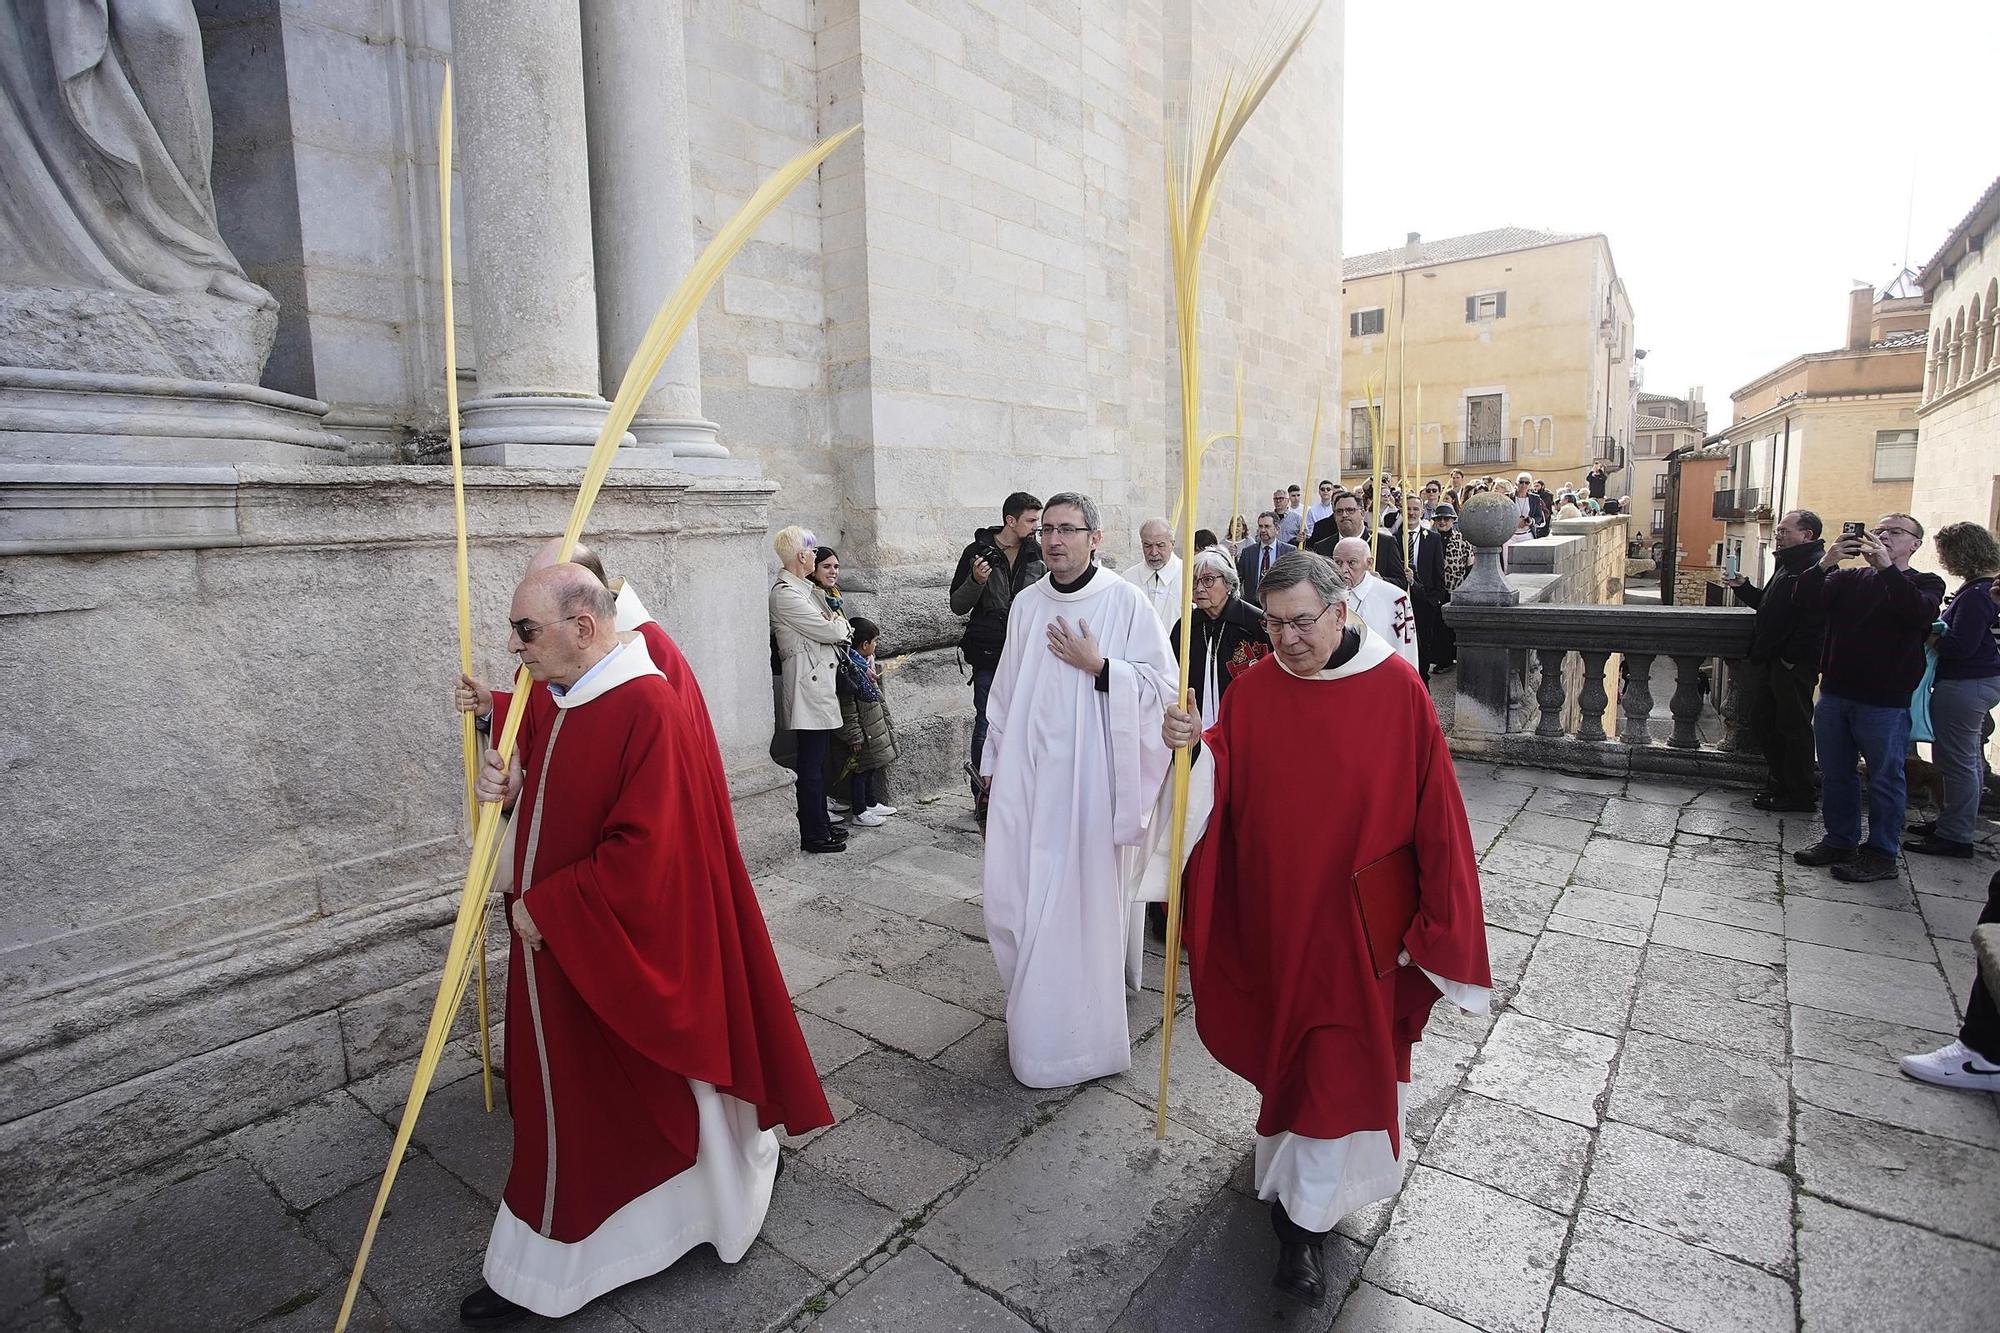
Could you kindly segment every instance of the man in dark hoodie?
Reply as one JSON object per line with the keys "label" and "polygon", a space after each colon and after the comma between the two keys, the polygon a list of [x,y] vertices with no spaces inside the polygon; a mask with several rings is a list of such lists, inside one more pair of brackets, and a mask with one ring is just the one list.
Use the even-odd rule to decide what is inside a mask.
{"label": "man in dark hoodie", "polygon": [[[972,671],[975,714],[970,751],[972,773],[979,770],[987,728],[987,699],[1006,638],[1007,619],[1015,595],[1046,572],[1034,534],[1040,523],[1042,502],[1032,494],[1015,491],[1004,501],[1002,524],[977,530],[959,558],[951,583],[950,606],[954,614],[971,616],[961,641],[961,650]],[[986,798],[983,782],[973,781],[973,795],[983,824]]]}
{"label": "man in dark hoodie", "polygon": [[[1906,809],[1905,759],[1911,728],[1910,701],[1926,670],[1925,648],[1946,587],[1939,575],[1912,571],[1909,562],[1923,541],[1923,525],[1907,514],[1891,513],[1880,518],[1871,532],[1845,535],[1828,545],[1821,560],[1799,575],[1792,600],[1804,611],[1823,611],[1828,629],[1821,667],[1820,698],[1814,712],[1814,737],[1822,774],[1825,835],[1816,845],[1794,852],[1794,860],[1805,866],[1830,866],[1835,877],[1851,883],[1895,878]],[[1866,759],[1868,778],[1868,839],[1861,840],[1862,793],[1856,767],[1857,757]],[[1861,557],[1865,568],[1837,569],[1841,561]]]}
{"label": "man in dark hoodie", "polygon": [[1723,580],[1742,603],[1756,609],[1755,627],[1742,682],[1748,727],[1764,753],[1768,775],[1764,790],[1752,799],[1758,809],[1808,813],[1816,808],[1813,774],[1813,704],[1825,634],[1825,612],[1799,606],[1794,599],[1798,578],[1825,556],[1821,517],[1808,510],[1786,512],[1774,528],[1775,572],[1763,588],[1750,583],[1739,573],[1729,573]]}

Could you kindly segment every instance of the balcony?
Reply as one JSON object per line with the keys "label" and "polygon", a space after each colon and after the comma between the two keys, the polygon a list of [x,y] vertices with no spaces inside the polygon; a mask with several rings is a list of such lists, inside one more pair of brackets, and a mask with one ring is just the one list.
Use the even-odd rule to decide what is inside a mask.
{"label": "balcony", "polygon": [[1514,438],[1448,442],[1445,446],[1445,462],[1448,467],[1461,467],[1512,466],[1516,460],[1518,440]]}
{"label": "balcony", "polygon": [[1613,437],[1595,437],[1592,442],[1595,460],[1604,464],[1607,471],[1617,471],[1625,466],[1627,454],[1626,446],[1618,442]]}
{"label": "balcony", "polygon": [[1748,488],[1741,490],[1717,490],[1713,495],[1711,517],[1721,521],[1738,521],[1769,517],[1765,492],[1762,488]]}
{"label": "balcony", "polygon": [[[1371,447],[1364,444],[1360,446],[1351,446],[1343,452],[1342,472],[1359,473],[1365,479],[1376,464],[1377,460]],[[1393,477],[1400,475],[1399,450],[1393,445],[1386,445],[1380,450],[1379,463],[1380,469]]]}

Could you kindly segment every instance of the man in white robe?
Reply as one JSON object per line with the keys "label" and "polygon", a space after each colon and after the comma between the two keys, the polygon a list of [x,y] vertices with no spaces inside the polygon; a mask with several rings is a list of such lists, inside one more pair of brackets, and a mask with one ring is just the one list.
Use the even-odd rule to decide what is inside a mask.
{"label": "man in white robe", "polygon": [[1159,727],[1178,674],[1164,626],[1140,590],[1090,563],[1102,536],[1094,502],[1071,492],[1051,498],[1044,507],[1040,546],[1049,574],[1016,596],[988,705],[989,729],[980,767],[990,792],[983,880],[985,919],[998,970],[1006,987],[1009,1059],[1016,1078],[1030,1087],[1067,1086],[1127,1069],[1131,1061],[1124,988],[1137,988],[1142,914],[1135,895],[1156,826],[1151,814],[1170,761]]}
{"label": "man in white robe", "polygon": [[1179,617],[1183,569],[1181,558],[1174,552],[1174,538],[1167,520],[1155,517],[1142,524],[1139,532],[1143,559],[1122,571],[1122,576],[1144,592],[1164,626],[1172,627]]}
{"label": "man in white robe", "polygon": [[1350,612],[1415,668],[1418,664],[1418,649],[1415,617],[1406,592],[1373,574],[1373,561],[1369,543],[1361,538],[1343,538],[1334,547],[1332,559],[1350,589],[1347,598]]}

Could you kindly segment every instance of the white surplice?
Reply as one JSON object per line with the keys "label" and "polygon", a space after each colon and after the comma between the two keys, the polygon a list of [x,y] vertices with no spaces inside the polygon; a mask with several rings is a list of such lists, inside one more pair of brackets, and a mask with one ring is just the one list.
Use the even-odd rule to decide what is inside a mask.
{"label": "white surplice", "polygon": [[[1137,987],[1141,947],[1137,885],[1158,826],[1152,812],[1172,758],[1160,736],[1165,703],[1172,698],[1177,671],[1165,627],[1140,589],[1100,568],[1080,590],[1062,594],[1047,577],[1017,595],[1010,613],[1005,646],[989,696],[982,773],[991,778],[983,883],[987,932],[1007,994],[1008,1045],[1012,1072],[1028,1087],[1062,1087],[1125,1070],[1131,1061],[1124,990]],[[1045,629],[1060,616],[1075,630],[1086,621],[1109,665],[1109,692],[1098,692],[1094,678],[1053,656]]]}
{"label": "white surplice", "polygon": [[1349,593],[1350,615],[1357,615],[1373,634],[1389,645],[1414,667],[1418,665],[1417,628],[1407,592],[1370,571]]}

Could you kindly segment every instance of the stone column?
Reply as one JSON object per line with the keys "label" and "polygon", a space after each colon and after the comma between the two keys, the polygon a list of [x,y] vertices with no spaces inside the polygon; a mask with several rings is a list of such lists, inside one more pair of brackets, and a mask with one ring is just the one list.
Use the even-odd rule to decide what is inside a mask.
{"label": "stone column", "polygon": [[600,394],[580,29],[576,7],[567,0],[450,0],[456,95],[456,157],[462,174],[478,394],[462,407],[467,461],[521,465],[580,465],[601,429],[609,406]]}
{"label": "stone column", "polygon": [[[1460,641],[1455,677],[1456,689],[1455,734],[1491,736],[1507,734],[1514,719],[1514,693],[1516,681],[1525,679],[1526,653]],[[1473,570],[1453,593],[1445,614],[1449,620],[1453,607],[1511,606],[1519,603],[1519,594],[1507,584],[1501,568],[1500,549],[1516,529],[1516,509],[1511,497],[1482,493],[1460,506],[1460,529],[1476,549]],[[1556,677],[1559,681],[1561,653],[1556,653]]]}
{"label": "stone column", "polygon": [[[604,392],[615,393],[629,361],[665,297],[682,279],[694,261],[682,5],[660,0],[586,0],[580,5],[594,247],[597,270],[597,335]],[[640,407],[631,431],[642,444],[668,447],[677,457],[727,457],[717,440],[718,426],[702,417],[697,326],[690,323]]]}

